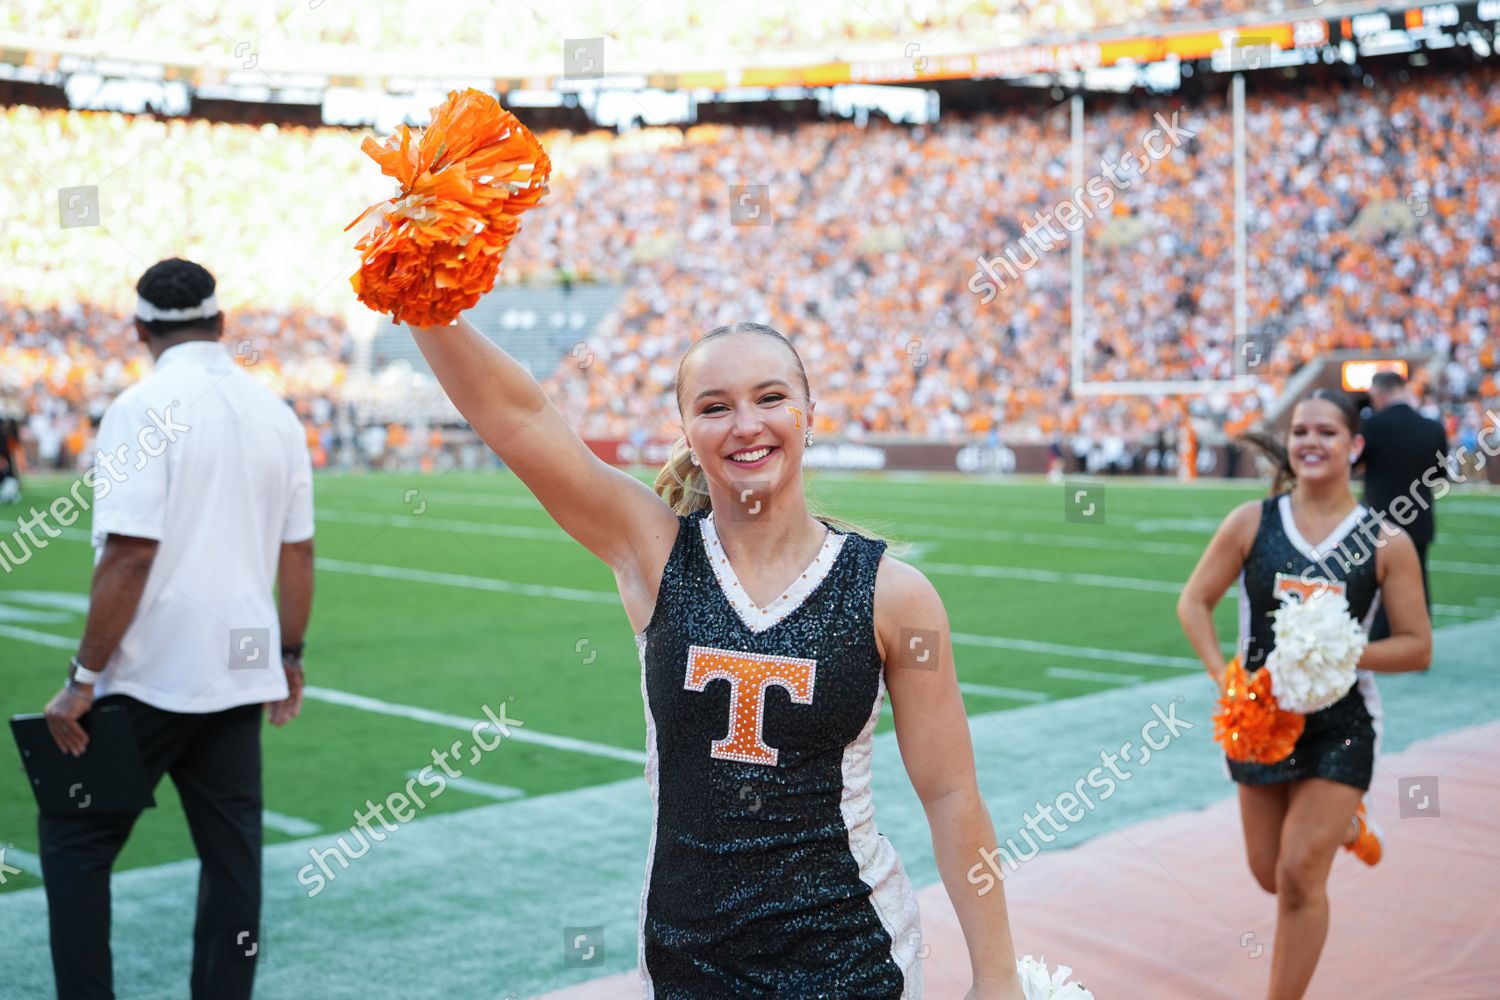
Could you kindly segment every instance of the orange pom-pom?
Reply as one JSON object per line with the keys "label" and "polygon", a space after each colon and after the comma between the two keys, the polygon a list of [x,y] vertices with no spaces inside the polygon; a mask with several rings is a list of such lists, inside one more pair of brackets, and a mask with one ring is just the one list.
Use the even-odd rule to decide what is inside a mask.
{"label": "orange pom-pom", "polygon": [[446,101],[434,110],[432,122],[416,141],[405,124],[382,145],[367,137],[360,148],[401,184],[400,195],[370,207],[345,229],[353,228],[373,210],[382,209],[382,221],[356,244],[362,264],[350,281],[359,299],[374,310],[391,314],[393,322],[425,326],[446,325],[492,288],[506,248],[519,229],[519,214],[536,205],[545,192],[552,165],[541,145],[526,127],[487,93],[472,89],[450,92]]}
{"label": "orange pom-pom", "polygon": [[1262,669],[1248,676],[1238,656],[1230,662],[1223,679],[1223,694],[1219,700],[1220,711],[1214,716],[1215,738],[1230,759],[1239,762],[1266,764],[1276,763],[1290,755],[1305,726],[1305,716],[1279,708],[1273,693],[1269,671]]}

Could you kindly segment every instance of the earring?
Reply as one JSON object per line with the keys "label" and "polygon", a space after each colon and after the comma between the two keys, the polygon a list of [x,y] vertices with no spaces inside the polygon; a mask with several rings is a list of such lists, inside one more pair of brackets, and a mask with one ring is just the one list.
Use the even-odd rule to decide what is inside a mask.
{"label": "earring", "polygon": [[696,456],[695,451],[690,449],[689,453],[690,461],[692,465],[697,466],[700,464]]}
{"label": "earring", "polygon": [[805,431],[804,438],[804,446],[811,446],[813,439],[810,428]]}

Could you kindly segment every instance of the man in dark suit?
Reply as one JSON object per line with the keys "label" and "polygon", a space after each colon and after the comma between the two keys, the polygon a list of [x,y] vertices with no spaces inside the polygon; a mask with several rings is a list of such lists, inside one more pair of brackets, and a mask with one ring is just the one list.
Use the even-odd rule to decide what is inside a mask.
{"label": "man in dark suit", "polygon": [[[1421,564],[1428,605],[1432,603],[1425,555],[1435,533],[1432,486],[1446,477],[1447,436],[1441,424],[1416,412],[1404,377],[1396,372],[1379,372],[1373,377],[1370,393],[1374,413],[1363,426],[1365,445],[1361,458],[1365,468],[1365,504],[1374,511],[1387,515],[1392,523],[1402,526],[1415,543]],[[1391,635],[1383,606],[1379,609],[1370,634],[1371,641]]]}

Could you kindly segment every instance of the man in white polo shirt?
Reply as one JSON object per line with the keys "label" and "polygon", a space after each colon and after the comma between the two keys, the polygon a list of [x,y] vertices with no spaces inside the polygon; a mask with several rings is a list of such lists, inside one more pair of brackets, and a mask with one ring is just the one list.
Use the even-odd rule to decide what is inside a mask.
{"label": "man in white polo shirt", "polygon": [[[311,466],[303,429],[290,407],[236,364],[219,340],[224,326],[211,273],[195,263],[175,258],[151,266],[137,284],[136,333],[156,361],[155,372],[120,395],[105,413],[97,434],[92,535],[96,555],[87,625],[64,687],[45,710],[52,736],[65,753],[86,753],[89,736],[78,722],[96,703],[125,705],[153,788],[164,772],[174,780],[201,864],[191,981],[193,1000],[250,998],[260,944],[262,793],[260,729],[263,705],[277,727],[299,714],[303,682],[301,659],[313,588],[313,520]],[[48,902],[52,956],[60,1000],[113,997],[110,933],[110,869],[139,814],[93,814],[84,806],[75,817],[39,817],[40,853]]]}

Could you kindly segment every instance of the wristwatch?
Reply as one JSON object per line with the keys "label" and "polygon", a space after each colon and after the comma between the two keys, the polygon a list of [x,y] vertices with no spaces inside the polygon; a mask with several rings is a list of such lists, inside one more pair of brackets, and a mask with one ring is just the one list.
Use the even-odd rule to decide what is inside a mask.
{"label": "wristwatch", "polygon": [[70,658],[68,678],[69,683],[77,683],[81,685],[95,685],[99,679],[102,673],[89,670],[83,666],[76,655]]}
{"label": "wristwatch", "polygon": [[283,661],[291,660],[300,664],[305,647],[305,643],[289,644],[282,643],[282,657]]}

